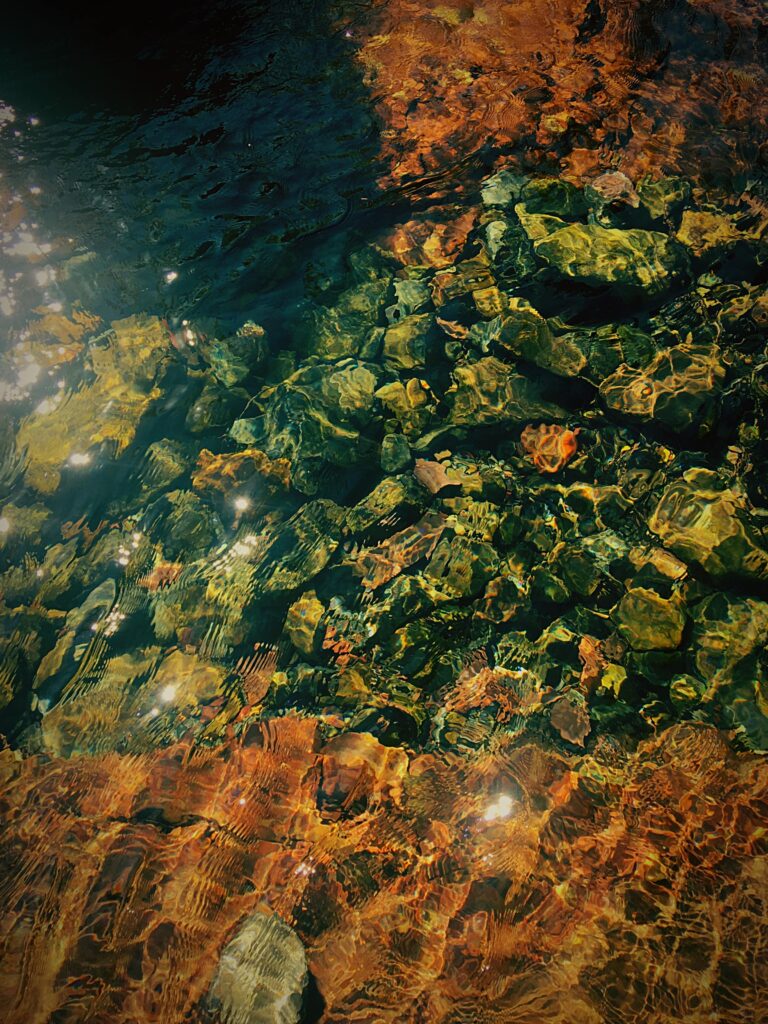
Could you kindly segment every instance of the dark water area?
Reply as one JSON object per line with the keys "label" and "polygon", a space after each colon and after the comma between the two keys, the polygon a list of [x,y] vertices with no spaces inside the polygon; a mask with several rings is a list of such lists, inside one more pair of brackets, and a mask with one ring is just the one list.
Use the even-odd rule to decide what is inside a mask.
{"label": "dark water area", "polygon": [[[10,179],[23,193],[29,186],[42,189],[38,211],[58,248],[54,264],[63,276],[57,293],[113,318],[143,307],[171,318],[202,314],[233,322],[250,315],[275,322],[296,303],[297,287],[317,245],[317,236],[349,221],[374,190],[377,140],[374,118],[364,101],[359,75],[350,63],[351,38],[333,26],[325,4],[226,3],[200,6],[135,7],[116,20],[113,12],[54,8],[22,16],[3,36],[2,83],[7,101],[19,110],[20,137],[5,139]],[[341,249],[348,228],[339,228],[325,258],[332,260],[334,244]],[[170,285],[165,280],[170,271],[179,275]]]}
{"label": "dark water area", "polygon": [[750,1024],[768,1019],[768,303],[768,32],[757,0],[389,0],[156,4],[143,1],[120,8],[44,4],[3,14],[0,57],[0,1018],[15,1024]]}

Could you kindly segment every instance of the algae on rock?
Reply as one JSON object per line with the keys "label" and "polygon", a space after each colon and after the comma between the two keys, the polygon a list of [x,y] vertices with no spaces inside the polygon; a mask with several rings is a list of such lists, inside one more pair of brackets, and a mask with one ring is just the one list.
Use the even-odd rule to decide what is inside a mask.
{"label": "algae on rock", "polygon": [[105,444],[113,455],[119,454],[133,441],[139,421],[161,393],[158,383],[170,356],[171,346],[166,328],[157,317],[134,316],[114,323],[106,338],[91,343],[87,358],[94,376],[93,382],[70,394],[48,411],[37,411],[21,423],[16,440],[18,450],[26,453],[26,479],[28,484],[40,493],[52,493],[57,489],[63,468],[71,458],[87,459],[91,448]]}

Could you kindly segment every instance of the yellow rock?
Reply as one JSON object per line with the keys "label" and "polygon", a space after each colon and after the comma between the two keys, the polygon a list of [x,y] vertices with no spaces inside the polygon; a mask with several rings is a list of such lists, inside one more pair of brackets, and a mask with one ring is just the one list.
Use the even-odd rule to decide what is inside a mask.
{"label": "yellow rock", "polygon": [[323,604],[317,597],[313,590],[302,595],[291,605],[288,611],[285,624],[285,630],[295,648],[306,656],[310,656],[316,648],[319,624],[325,611]]}
{"label": "yellow rock", "polygon": [[133,440],[139,420],[161,392],[155,382],[166,363],[170,352],[168,334],[160,320],[153,317],[135,316],[113,323],[114,330],[104,347],[92,347],[88,358],[96,380],[66,397],[60,404],[34,413],[21,423],[16,439],[17,451],[27,453],[26,482],[40,493],[51,493],[58,488],[62,466],[75,456],[86,458],[89,448],[106,443],[114,456],[123,451]]}
{"label": "yellow rock", "polygon": [[687,247],[695,256],[700,257],[721,249],[730,247],[743,236],[735,227],[731,218],[724,214],[705,211],[687,210],[683,214],[680,227],[676,235],[677,240]]}

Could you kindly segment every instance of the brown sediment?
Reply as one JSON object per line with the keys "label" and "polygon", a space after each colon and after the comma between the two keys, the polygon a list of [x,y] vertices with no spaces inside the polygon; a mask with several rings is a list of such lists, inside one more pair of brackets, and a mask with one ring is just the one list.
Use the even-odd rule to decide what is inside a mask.
{"label": "brown sediment", "polygon": [[[732,752],[722,733],[695,723],[674,726],[629,753],[605,739],[589,754],[567,755],[502,737],[487,752],[408,755],[361,733],[324,741],[318,720],[289,717],[251,725],[239,740],[206,750],[181,743],[151,754],[19,760],[7,750],[1,756],[5,826],[0,841],[4,881],[0,926],[4,964],[0,987],[7,1024],[95,1020],[118,1024],[169,1024],[198,1018],[222,948],[250,912],[270,909],[292,926],[306,947],[310,966],[325,1004],[325,1022],[491,1022],[718,1021],[725,1024],[765,1019],[768,967],[758,956],[745,971],[743,952],[766,944],[766,825],[768,821],[768,774],[756,756]],[[493,673],[480,669],[482,700],[493,699]]]}
{"label": "brown sediment", "polygon": [[768,72],[764,40],[758,31],[765,12],[756,0],[711,0],[696,3],[666,0],[566,0],[555,5],[538,0],[381,0],[354,25],[356,52],[382,124],[383,185],[435,175],[435,192],[442,189],[440,175],[469,154],[483,151],[487,160],[493,150],[516,154],[524,166],[549,167],[579,180],[607,170],[621,170],[635,181],[645,173],[730,174],[753,167],[763,159],[768,107],[765,101]]}

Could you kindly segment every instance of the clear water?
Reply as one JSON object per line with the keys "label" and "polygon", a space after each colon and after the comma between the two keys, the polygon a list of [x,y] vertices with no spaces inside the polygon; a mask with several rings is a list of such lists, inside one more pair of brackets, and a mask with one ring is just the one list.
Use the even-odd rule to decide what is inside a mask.
{"label": "clear water", "polygon": [[483,3],[382,0],[356,4],[234,3],[92,12],[82,7],[12,12],[0,43],[0,326],[2,330],[0,512],[0,1000],[13,1024],[40,1022],[464,1022],[754,1022],[765,1018],[768,552],[765,530],[766,327],[765,42],[760,4]]}

